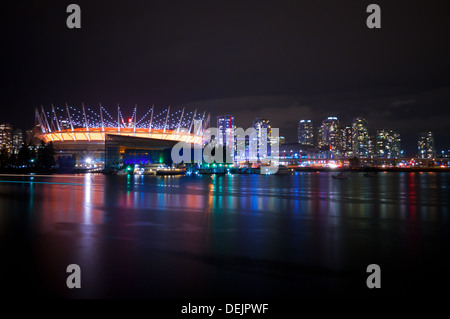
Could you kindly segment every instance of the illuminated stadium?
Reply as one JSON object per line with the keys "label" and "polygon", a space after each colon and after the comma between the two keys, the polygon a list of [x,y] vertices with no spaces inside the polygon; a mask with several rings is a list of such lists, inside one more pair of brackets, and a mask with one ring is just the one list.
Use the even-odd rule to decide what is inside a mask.
{"label": "illuminated stadium", "polygon": [[[114,111],[114,116],[105,108],[101,105],[95,108],[82,106],[78,108],[67,105],[60,107],[52,105],[49,109],[35,108],[36,137],[47,143],[52,141],[58,157],[76,156],[77,166],[114,163],[114,164],[123,163],[125,158],[131,163],[152,163],[151,154],[157,152],[165,151],[164,159],[167,163],[167,151],[178,142],[185,142],[190,143],[194,146],[201,146],[203,133],[209,124],[210,115],[203,112],[188,110],[185,107],[171,110],[170,106],[158,112],[154,107],[146,109],[139,118],[136,105],[129,116],[124,115],[119,105]],[[162,157],[160,153],[154,156]],[[146,154],[144,158],[140,154]]]}

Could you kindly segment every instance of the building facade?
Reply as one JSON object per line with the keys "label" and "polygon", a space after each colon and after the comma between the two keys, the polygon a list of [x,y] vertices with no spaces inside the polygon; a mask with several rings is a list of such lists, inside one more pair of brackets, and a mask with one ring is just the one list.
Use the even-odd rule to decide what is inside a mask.
{"label": "building facade", "polygon": [[235,127],[234,120],[234,116],[228,115],[220,115],[222,116],[217,116],[217,125],[218,133],[217,140],[218,144],[225,146],[231,147],[231,149],[234,149],[234,143],[235,145],[234,136],[234,131]]}
{"label": "building facade", "polygon": [[376,158],[384,158],[388,159],[399,158],[401,155],[400,134],[396,132],[391,129],[378,129],[376,137]]}
{"label": "building facade", "polygon": [[352,122],[352,143],[353,153],[355,156],[365,158],[370,156],[369,147],[369,143],[368,122],[362,117],[356,117]]}
{"label": "building facade", "polygon": [[346,126],[346,127],[340,129],[340,147],[341,157],[348,158],[354,157],[353,156],[353,131],[351,126]]}
{"label": "building facade", "polygon": [[256,118],[253,122],[253,127],[255,130],[256,145],[257,153],[257,159],[266,158],[269,153],[269,145],[272,145],[272,143],[278,143],[272,139],[271,133],[271,129],[270,120],[265,118]]}
{"label": "building facade", "polygon": [[12,153],[17,155],[19,151],[20,148],[24,142],[23,135],[23,133],[21,129],[17,129],[15,130],[14,130],[12,138]]}
{"label": "building facade", "polygon": [[334,157],[339,156],[340,132],[339,127],[339,121],[337,117],[329,117],[322,122],[320,133],[319,148],[329,150]]}
{"label": "building facade", "polygon": [[418,152],[417,156],[420,158],[434,158],[436,155],[434,140],[433,134],[432,131],[424,131],[419,133],[418,140]]}
{"label": "building facade", "polygon": [[311,120],[307,120],[303,119],[299,121],[298,126],[298,143],[302,145],[306,145],[313,146],[314,144],[313,124]]}
{"label": "building facade", "polygon": [[3,123],[5,124],[0,124],[0,147],[1,149],[6,148],[8,155],[11,154],[12,148],[12,125],[11,125],[7,123]]}

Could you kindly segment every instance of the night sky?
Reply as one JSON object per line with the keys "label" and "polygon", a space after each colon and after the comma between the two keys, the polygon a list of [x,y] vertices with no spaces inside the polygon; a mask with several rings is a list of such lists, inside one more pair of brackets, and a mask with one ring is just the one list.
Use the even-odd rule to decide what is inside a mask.
{"label": "night sky", "polygon": [[[434,130],[438,151],[450,148],[450,14],[448,1],[269,1],[82,1],[67,1],[18,1],[2,6],[2,89],[0,123],[8,122],[19,128],[28,129],[34,124],[34,107],[39,106],[62,105],[66,102],[73,106],[88,105],[97,107],[99,102],[112,111],[119,102],[123,110],[131,110],[137,104],[142,116],[145,109],[153,104],[158,107],[189,105],[210,111],[215,125],[215,115],[225,113],[234,115],[238,126],[248,128],[255,117],[267,117],[289,141],[295,141],[297,120],[310,117],[316,126],[326,116],[338,116],[342,124],[349,124],[353,116],[367,117],[372,134],[378,128],[392,128],[402,135],[403,147],[409,153],[415,152],[417,131],[427,129]],[[375,2],[381,6],[382,29],[368,29],[366,25],[366,6]],[[82,29],[66,28],[66,6],[71,3],[80,4]]]}

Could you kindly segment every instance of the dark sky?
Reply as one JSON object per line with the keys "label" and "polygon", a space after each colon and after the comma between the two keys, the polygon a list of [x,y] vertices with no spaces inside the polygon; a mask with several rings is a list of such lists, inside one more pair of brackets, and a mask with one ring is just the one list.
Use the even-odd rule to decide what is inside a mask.
{"label": "dark sky", "polygon": [[[438,149],[450,149],[450,17],[448,1],[269,1],[85,1],[66,1],[18,1],[2,6],[2,89],[0,120],[25,129],[33,126],[35,106],[63,105],[66,101],[73,106],[102,104],[112,110],[118,102],[125,111],[137,104],[142,111],[152,104],[162,108],[168,105],[196,105],[211,112],[213,116],[222,113],[235,114],[237,126],[249,127],[253,118],[265,116],[292,142],[296,137],[296,122],[302,118],[312,118],[317,126],[325,116],[338,116],[343,124],[348,124],[355,116],[366,116],[372,132],[379,128],[393,128],[401,133],[406,151],[414,153],[417,131],[429,128],[435,132]],[[66,27],[66,6],[71,3],[79,3],[82,13],[82,29],[71,30]],[[366,6],[375,2],[381,6],[382,29],[366,28]]]}

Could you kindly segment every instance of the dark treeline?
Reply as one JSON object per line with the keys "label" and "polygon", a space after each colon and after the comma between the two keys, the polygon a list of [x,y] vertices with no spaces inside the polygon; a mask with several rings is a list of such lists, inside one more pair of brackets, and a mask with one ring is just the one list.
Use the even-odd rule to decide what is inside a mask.
{"label": "dark treeline", "polygon": [[25,143],[21,146],[17,154],[9,153],[5,146],[0,151],[0,171],[5,172],[52,172],[56,168],[55,153],[54,147],[52,142],[46,143],[42,142],[40,146],[29,145]]}

